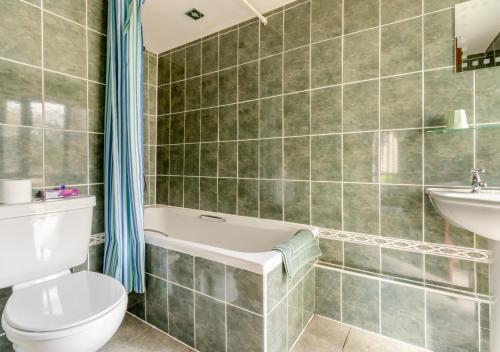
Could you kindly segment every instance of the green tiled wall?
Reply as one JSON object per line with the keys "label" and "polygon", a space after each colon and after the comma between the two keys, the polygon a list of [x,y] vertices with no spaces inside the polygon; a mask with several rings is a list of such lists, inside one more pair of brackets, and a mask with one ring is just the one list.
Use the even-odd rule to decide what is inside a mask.
{"label": "green tiled wall", "polygon": [[0,178],[32,178],[34,189],[65,184],[78,187],[82,193],[96,195],[98,205],[94,212],[93,233],[103,233],[103,174],[102,167],[104,110],[107,1],[100,0],[74,1],[69,0],[49,1],[36,1],[5,0],[0,3]]}
{"label": "green tiled wall", "polygon": [[498,130],[470,130],[449,134],[428,134],[427,129],[445,124],[447,113],[454,109],[466,109],[470,123],[475,126],[499,122],[500,68],[453,74],[453,2],[330,0],[310,0],[292,4],[269,15],[269,26],[263,26],[253,20],[161,54],[158,59],[157,203],[311,224],[326,228],[466,247],[483,247],[483,239],[444,224],[424,195],[425,186],[467,186],[470,182],[467,170],[473,166],[486,168],[486,179],[490,186],[500,186],[498,166],[495,160]]}
{"label": "green tiled wall", "polygon": [[[500,187],[500,170],[496,156],[500,147],[500,129],[467,130],[448,134],[425,133],[431,128],[445,125],[448,111],[465,108],[472,127],[500,122],[500,68],[455,74],[453,66],[453,5],[461,1],[331,0],[307,0],[293,3],[268,14],[268,27],[252,20],[158,55],[157,203],[315,225],[325,228],[414,241],[482,249],[487,249],[486,239],[447,224],[432,206],[424,192],[426,186],[469,186],[468,168],[479,167],[487,169],[485,179],[491,187]],[[489,264],[369,245],[322,239],[323,262],[375,275],[407,280],[417,287],[424,283],[440,290],[454,290],[465,297],[470,294],[489,299]],[[429,335],[426,342],[438,351],[446,349]],[[396,333],[395,337],[417,345],[421,343]],[[385,328],[378,325],[364,327],[384,333]],[[353,280],[345,283],[355,287],[366,283]],[[387,306],[382,295],[377,305]],[[324,306],[327,311],[338,310],[333,306]]]}
{"label": "green tiled wall", "polygon": [[473,296],[460,295],[442,290],[430,290],[414,285],[409,285],[393,280],[386,280],[352,271],[329,268],[321,265],[316,267],[315,272],[316,291],[315,296],[317,314],[418,346],[430,351],[439,352],[455,351],[468,352],[489,351],[489,302],[480,300]]}
{"label": "green tiled wall", "polygon": [[293,280],[289,280],[281,265],[274,269],[266,276],[213,261],[152,245],[146,244],[146,293],[142,295],[130,294],[128,311],[201,352],[230,351],[250,351],[285,352],[290,350],[313,316],[315,305],[314,291],[315,283],[315,269],[313,263],[309,263]]}
{"label": "green tiled wall", "polygon": [[[0,178],[32,178],[34,190],[58,185],[62,183],[78,187],[82,193],[95,195],[97,199],[92,230],[95,234],[103,232],[103,192],[102,167],[104,108],[107,5],[105,0],[76,1],[72,0],[50,0],[40,1],[1,0],[0,5]],[[102,255],[96,252],[100,245],[90,249],[90,259],[81,268],[100,271]],[[11,347],[0,327],[0,351],[10,351]],[[10,294],[10,289],[2,289],[0,293],[0,315],[7,298]]]}

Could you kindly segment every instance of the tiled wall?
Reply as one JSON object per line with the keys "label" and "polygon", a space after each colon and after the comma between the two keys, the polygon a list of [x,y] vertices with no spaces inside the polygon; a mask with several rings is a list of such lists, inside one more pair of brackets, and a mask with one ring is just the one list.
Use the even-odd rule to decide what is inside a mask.
{"label": "tiled wall", "polygon": [[[310,0],[297,2],[268,14],[268,27],[252,20],[159,55],[158,67],[156,203],[165,204],[316,225],[323,228],[370,235],[370,244],[327,238],[322,240],[325,263],[371,275],[407,280],[414,288],[450,290],[462,297],[489,299],[489,264],[474,259],[474,254],[468,259],[454,257],[456,246],[487,250],[486,239],[449,225],[436,213],[424,192],[426,186],[469,186],[468,168],[481,167],[487,170],[485,178],[489,186],[500,187],[500,129],[487,128],[489,124],[500,123],[500,67],[455,75],[453,65],[453,6],[458,0]],[[446,123],[447,113],[455,109],[466,109],[470,125],[481,128],[445,134],[427,132]],[[428,324],[425,338],[409,342],[443,351],[447,349],[432,339],[432,325]],[[385,238],[402,240],[399,249],[387,248],[374,241]],[[425,254],[428,243],[444,245],[443,255]],[[403,250],[412,241],[423,243],[422,250]],[[477,351],[479,347],[479,333],[469,336]],[[470,315],[477,324],[487,313]],[[439,334],[459,332],[452,326]],[[387,333],[378,323],[372,330]],[[458,308],[462,301],[452,300]],[[488,338],[485,329],[480,338]]]}
{"label": "tiled wall", "polygon": [[76,186],[84,193],[96,195],[98,202],[94,216],[93,233],[103,232],[102,217],[103,169],[102,164],[106,54],[106,2],[101,0],[81,0],[43,1],[43,9],[40,0],[23,1],[19,0],[6,0],[0,2],[0,178],[31,178],[35,189],[63,184]]}
{"label": "tiled wall", "polygon": [[[102,160],[104,109],[106,37],[106,0],[44,0],[42,5],[41,0],[1,0],[0,5],[0,178],[31,178],[35,189],[54,186],[64,183],[78,187],[83,193],[96,195],[98,204],[94,212],[93,234],[103,232],[103,211]],[[11,290],[0,290],[0,313]],[[0,350],[7,350],[6,336],[0,336]]]}
{"label": "tiled wall", "polygon": [[266,276],[202,258],[147,244],[146,249],[146,294],[142,296],[131,295],[128,311],[201,352],[248,351],[285,352],[291,349],[312,317],[314,310],[314,267],[311,263],[291,281],[280,266]]}
{"label": "tiled wall", "polygon": [[277,267],[267,275],[267,285],[266,340],[266,352],[281,352],[290,351],[298,340],[312,318],[315,311],[315,271],[314,262],[306,265],[293,279],[289,278],[282,266]]}
{"label": "tiled wall", "polygon": [[431,185],[466,186],[471,182],[467,170],[474,166],[487,168],[486,180],[490,186],[500,186],[500,167],[495,157],[500,146],[498,129],[467,130],[448,134],[426,133],[429,129],[445,125],[448,111],[460,108],[466,109],[470,123],[479,126],[499,122],[500,69],[495,68],[460,74],[453,74],[453,2],[426,1],[425,5],[418,1],[311,0],[280,10],[269,16],[269,25],[265,27],[254,21],[216,34],[158,56],[157,204],[167,204],[317,225],[324,228],[475,248],[486,248],[484,239],[445,225],[424,195],[424,187]]}
{"label": "tiled wall", "polygon": [[156,176],[156,151],[157,107],[156,101],[157,99],[157,81],[158,55],[145,50],[144,55],[144,91],[143,95],[144,103],[144,157],[145,179],[146,183],[145,190],[145,205],[155,204]]}

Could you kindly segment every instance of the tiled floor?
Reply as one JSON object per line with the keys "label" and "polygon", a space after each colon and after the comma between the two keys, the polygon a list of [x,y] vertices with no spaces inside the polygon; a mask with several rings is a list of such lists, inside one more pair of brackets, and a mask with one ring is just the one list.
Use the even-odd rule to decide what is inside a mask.
{"label": "tiled floor", "polygon": [[[407,345],[338,323],[321,317],[315,317],[311,322],[292,352],[420,352],[424,350]],[[127,314],[122,325],[110,342],[98,352],[188,352],[192,350],[134,317]]]}
{"label": "tiled floor", "polygon": [[361,330],[320,317],[316,316],[310,323],[302,336],[296,345],[292,352],[423,352],[425,350],[402,343],[374,334]]}
{"label": "tiled floor", "polygon": [[118,331],[108,343],[97,352],[161,352],[187,352],[191,349],[176,341],[165,334],[153,328],[134,317],[128,314],[126,314],[124,321]]}

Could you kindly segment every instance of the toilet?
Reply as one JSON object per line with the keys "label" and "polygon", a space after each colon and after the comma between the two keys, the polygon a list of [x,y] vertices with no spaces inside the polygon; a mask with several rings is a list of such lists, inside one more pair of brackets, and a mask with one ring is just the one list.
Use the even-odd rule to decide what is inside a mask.
{"label": "toilet", "polygon": [[95,352],[111,338],[122,322],[127,306],[127,293],[123,286],[115,279],[99,273],[84,271],[71,273],[70,269],[86,262],[91,231],[92,211],[95,204],[95,196],[86,196],[66,199],[7,205],[0,203],[0,288],[12,287],[12,293],[5,306],[1,322],[7,338],[12,342],[16,352]]}

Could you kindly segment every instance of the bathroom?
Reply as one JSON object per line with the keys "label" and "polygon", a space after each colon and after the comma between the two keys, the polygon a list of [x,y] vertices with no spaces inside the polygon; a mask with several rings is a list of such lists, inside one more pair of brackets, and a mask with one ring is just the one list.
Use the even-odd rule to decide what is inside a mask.
{"label": "bathroom", "polygon": [[[75,0],[0,0],[0,315],[0,352],[118,351],[387,352],[500,352],[499,309],[494,302],[500,288],[495,259],[500,235],[500,0]],[[288,261],[285,251],[301,233],[310,236],[311,250],[320,249],[321,254],[306,253],[297,261]],[[38,200],[53,195],[64,200]]]}

